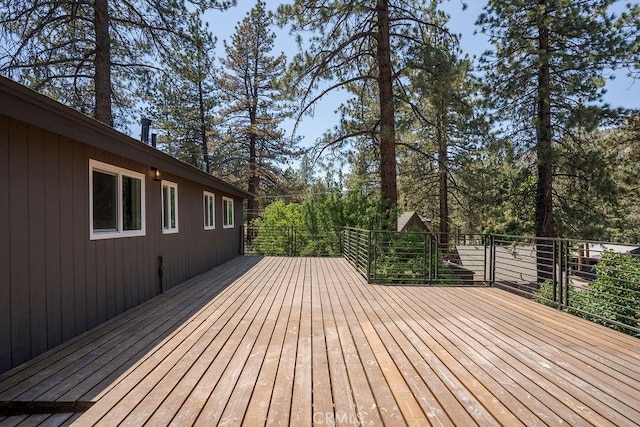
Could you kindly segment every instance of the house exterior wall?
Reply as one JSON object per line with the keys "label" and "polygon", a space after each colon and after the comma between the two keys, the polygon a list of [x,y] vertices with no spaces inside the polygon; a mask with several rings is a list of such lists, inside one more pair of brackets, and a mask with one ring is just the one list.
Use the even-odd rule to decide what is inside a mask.
{"label": "house exterior wall", "polygon": [[[242,198],[188,179],[161,171],[162,178],[178,184],[178,234],[163,234],[161,220],[161,182],[153,179],[150,166],[0,114],[0,344],[0,372],[4,372],[197,275],[238,255],[241,242]],[[145,178],[146,236],[90,240],[89,221],[89,159],[95,160],[144,174]],[[203,191],[215,193],[215,230],[204,230]],[[235,224],[234,229],[222,229],[222,196],[234,198]],[[158,259],[163,258],[162,284],[160,279]]]}

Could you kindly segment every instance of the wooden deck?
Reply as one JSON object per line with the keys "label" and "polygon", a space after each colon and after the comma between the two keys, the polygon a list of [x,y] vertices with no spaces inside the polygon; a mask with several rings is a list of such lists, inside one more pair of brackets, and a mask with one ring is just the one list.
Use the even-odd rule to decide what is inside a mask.
{"label": "wooden deck", "polygon": [[0,417],[0,425],[178,425],[328,425],[527,425],[636,425],[640,420],[640,340],[630,337],[493,288],[370,286],[343,259],[239,257],[93,330],[0,377],[0,402],[31,402],[38,409],[48,406],[64,412],[76,404],[81,412]]}

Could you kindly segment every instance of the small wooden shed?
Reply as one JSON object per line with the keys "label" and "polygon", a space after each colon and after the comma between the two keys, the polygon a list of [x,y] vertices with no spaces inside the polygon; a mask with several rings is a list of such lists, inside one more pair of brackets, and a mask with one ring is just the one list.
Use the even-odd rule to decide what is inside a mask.
{"label": "small wooden shed", "polygon": [[225,262],[241,253],[243,202],[250,194],[144,144],[10,80],[0,77],[0,344],[0,372],[8,370],[197,275]]}
{"label": "small wooden shed", "polygon": [[421,217],[417,212],[413,211],[402,212],[398,217],[397,222],[397,231],[414,231],[431,232],[427,224],[429,221]]}

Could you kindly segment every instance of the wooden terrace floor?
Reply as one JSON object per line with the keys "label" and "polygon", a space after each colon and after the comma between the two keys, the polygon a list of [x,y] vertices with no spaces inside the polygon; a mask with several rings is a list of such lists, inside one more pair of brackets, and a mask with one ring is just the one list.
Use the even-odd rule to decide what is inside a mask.
{"label": "wooden terrace floor", "polygon": [[238,257],[0,377],[0,401],[56,405],[59,411],[74,405],[87,412],[0,417],[0,425],[173,425],[330,425],[500,425],[636,425],[640,420],[640,340],[616,332],[494,288],[370,286],[343,259]]}

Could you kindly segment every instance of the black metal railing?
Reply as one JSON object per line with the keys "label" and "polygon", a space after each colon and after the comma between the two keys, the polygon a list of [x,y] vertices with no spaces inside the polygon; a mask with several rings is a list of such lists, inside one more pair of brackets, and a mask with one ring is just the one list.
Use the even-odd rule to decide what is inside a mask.
{"label": "black metal railing", "polygon": [[490,235],[489,271],[490,284],[533,299],[539,302],[624,332],[640,337],[640,245],[568,239],[537,238],[505,235]]}
{"label": "black metal railing", "polygon": [[445,285],[472,285],[484,283],[486,279],[486,263],[487,249],[482,235],[446,235],[424,232],[401,232],[345,228],[343,235],[343,256],[371,283],[387,283]]}
{"label": "black metal railing", "polygon": [[370,282],[371,250],[371,239],[372,231],[354,228],[344,228],[343,233],[343,241],[342,245],[344,258],[352,265]]}
{"label": "black metal railing", "polygon": [[448,235],[425,232],[399,232],[350,228],[277,227],[247,227],[244,231],[244,250],[246,254],[294,256],[342,256],[362,274],[369,283],[460,286],[479,285],[495,286],[635,336],[640,336],[640,245],[634,245],[566,239],[539,238],[505,235],[452,234]]}
{"label": "black metal railing", "polygon": [[244,254],[255,255],[289,256],[336,257],[342,256],[342,228],[334,228],[291,226],[252,226],[243,227],[243,246]]}

